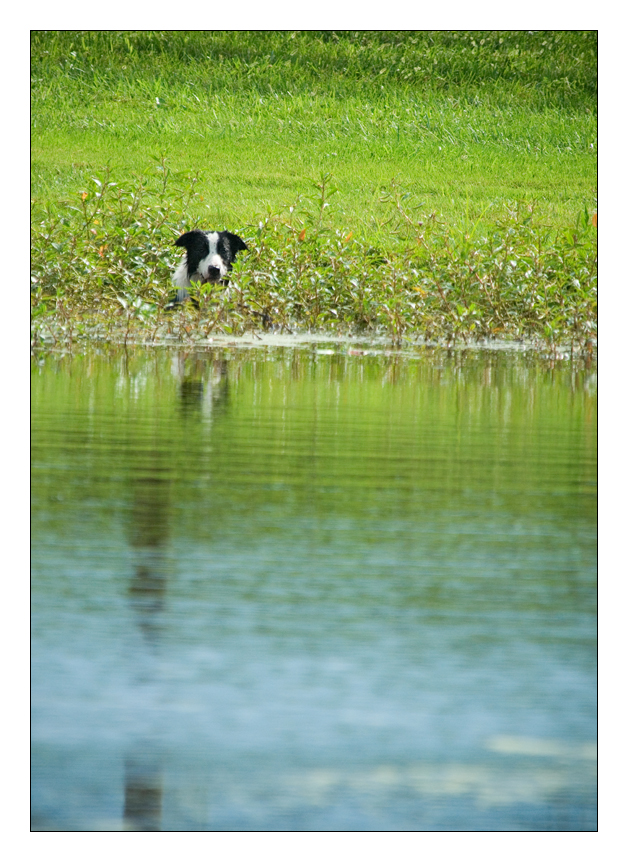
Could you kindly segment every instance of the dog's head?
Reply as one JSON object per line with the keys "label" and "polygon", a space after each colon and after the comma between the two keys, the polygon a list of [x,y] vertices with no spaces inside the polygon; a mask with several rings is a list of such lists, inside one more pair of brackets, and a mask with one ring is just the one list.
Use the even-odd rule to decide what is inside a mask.
{"label": "dog's head", "polygon": [[189,287],[193,281],[204,283],[217,283],[223,280],[229,271],[238,252],[248,248],[240,237],[227,231],[204,231],[196,229],[183,234],[174,244],[186,249],[186,256],[177,270],[173,279],[176,286],[181,287]]}

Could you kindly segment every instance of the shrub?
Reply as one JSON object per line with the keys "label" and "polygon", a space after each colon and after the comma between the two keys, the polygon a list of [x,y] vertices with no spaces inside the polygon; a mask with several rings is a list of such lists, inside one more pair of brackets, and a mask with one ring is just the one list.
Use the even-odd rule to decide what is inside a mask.
{"label": "shrub", "polygon": [[389,248],[371,248],[350,231],[327,228],[325,219],[337,190],[329,173],[313,184],[313,194],[278,212],[268,211],[255,225],[228,226],[248,239],[249,253],[237,260],[228,288],[206,285],[198,291],[198,310],[190,304],[171,313],[163,311],[171,292],[170,275],[180,256],[172,244],[179,234],[200,224],[188,223],[185,215],[197,193],[198,177],[173,176],[164,159],[158,160],[156,180],[139,180],[132,189],[116,183],[109,170],[65,204],[34,211],[32,285],[34,341],[83,337],[127,340],[202,339],[213,333],[241,334],[251,329],[325,330],[387,335],[395,345],[418,338],[449,343],[482,339],[528,339],[551,346],[569,345],[572,350],[592,350],[596,333],[596,230],[586,209],[573,228],[557,230],[535,223],[533,205],[511,205],[488,230],[470,224],[463,230],[448,228],[435,215],[414,210],[409,195],[392,183],[380,201],[390,232]]}

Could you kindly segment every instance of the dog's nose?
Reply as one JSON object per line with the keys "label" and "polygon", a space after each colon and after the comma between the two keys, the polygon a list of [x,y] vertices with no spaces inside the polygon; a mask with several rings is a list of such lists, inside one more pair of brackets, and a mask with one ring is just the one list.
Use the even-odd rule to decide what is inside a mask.
{"label": "dog's nose", "polygon": [[218,281],[220,276],[220,270],[218,267],[210,266],[207,271],[207,280],[213,282]]}

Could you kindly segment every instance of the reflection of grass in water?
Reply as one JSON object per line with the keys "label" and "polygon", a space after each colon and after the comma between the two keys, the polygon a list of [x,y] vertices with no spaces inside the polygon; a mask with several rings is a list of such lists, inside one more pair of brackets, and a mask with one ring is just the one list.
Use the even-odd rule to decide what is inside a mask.
{"label": "reflection of grass in water", "polygon": [[[484,749],[486,734],[523,728],[569,740],[592,727],[594,698],[595,502],[587,481],[595,481],[595,401],[582,366],[539,361],[532,356],[436,350],[417,357],[320,355],[311,350],[180,352],[120,348],[64,355],[44,352],[33,365],[33,515],[38,544],[35,592],[39,636],[49,630],[73,663],[86,639],[94,645],[94,687],[117,679],[99,657],[129,655],[119,624],[126,621],[136,553],[160,536],[170,535],[175,566],[168,584],[164,633],[173,735],[166,812],[180,827],[171,792],[208,786],[198,823],[204,828],[286,828],[280,812],[294,813],[293,828],[340,828],[346,815],[349,828],[449,827],[478,828],[477,810],[486,812],[481,828],[517,825],[524,805],[532,829],[564,816],[575,829],[594,819],[592,765]],[[198,738],[198,721],[179,707],[196,699],[211,680],[201,719],[236,746]],[[216,393],[225,377],[224,409],[212,411],[211,424],[191,403],[194,388],[200,400],[210,381]],[[68,778],[66,750],[55,775],[83,790],[95,776],[84,765]],[[74,609],[84,615],[84,636],[63,633]],[[120,806],[120,758],[112,757],[109,784]],[[119,696],[128,718],[127,697],[139,698],[125,671]],[[308,819],[318,797],[324,806],[318,823]],[[63,668],[54,651],[46,650],[51,669]],[[52,501],[62,481],[65,503]],[[246,735],[229,736],[238,721]]]}
{"label": "reflection of grass in water", "polygon": [[[102,434],[115,436],[119,421],[125,429],[125,446],[116,450],[120,471],[149,475],[160,464],[159,505],[142,508],[157,534],[167,534],[158,517],[167,517],[174,499],[192,497],[200,509],[224,487],[244,506],[313,506],[325,522],[350,513],[376,527],[379,512],[403,524],[433,503],[448,513],[437,533],[424,536],[436,557],[444,529],[459,541],[461,561],[480,523],[474,509],[480,509],[502,539],[492,555],[508,564],[510,535],[543,557],[545,521],[568,540],[576,528],[587,546],[594,541],[596,461],[596,377],[581,364],[543,361],[533,356],[466,351],[424,350],[419,357],[316,355],[309,349],[220,350],[176,353],[122,347],[68,356],[43,353],[33,367],[33,403],[37,418],[33,445],[45,461],[57,462],[56,438],[64,415],[90,416],[98,404]],[[192,515],[194,505],[177,515],[179,526],[197,536],[224,530],[230,508],[217,506],[208,520]],[[447,606],[451,600],[430,578],[402,600]],[[577,583],[563,593],[563,576],[557,573],[555,586],[563,608],[589,602],[590,583]],[[189,379],[201,381],[214,406],[208,415],[200,399],[197,410],[181,409]],[[89,469],[103,472],[99,493],[115,496],[120,490],[111,478],[112,464],[107,456]],[[282,519],[264,521],[263,544],[281,539]],[[53,475],[33,503],[34,509],[60,493]],[[524,590],[518,598],[532,609],[545,607],[543,597]],[[82,486],[64,486],[63,497],[81,499]],[[136,510],[142,499],[143,485],[135,489]],[[146,427],[151,428],[151,448],[147,448]],[[513,533],[522,517],[526,530]],[[488,598],[499,604],[500,594],[494,591]],[[238,453],[246,453],[246,470]],[[509,589],[511,578],[499,582]]]}

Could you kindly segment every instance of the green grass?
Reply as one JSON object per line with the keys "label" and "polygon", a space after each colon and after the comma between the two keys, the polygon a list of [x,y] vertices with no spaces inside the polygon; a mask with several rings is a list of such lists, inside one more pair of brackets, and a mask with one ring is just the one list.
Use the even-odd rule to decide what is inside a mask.
{"label": "green grass", "polygon": [[[562,331],[579,341],[585,321],[590,339],[595,242],[585,223],[596,208],[596,140],[597,34],[593,31],[245,32],[49,31],[32,33],[32,191],[37,261],[35,303],[42,315],[53,295],[83,308],[141,301],[159,307],[167,290],[172,238],[185,227],[229,228],[245,235],[255,249],[246,271],[257,286],[248,296],[250,309],[267,306],[281,324],[382,326],[397,333],[418,329],[441,338],[457,331],[448,302],[427,318],[405,309],[406,322],[393,325],[384,297],[388,282],[370,268],[369,248],[401,272],[413,297],[444,279],[457,292],[460,269],[471,252],[483,260],[484,273],[511,229],[517,234],[510,253],[553,262],[536,283],[528,277],[512,291],[542,297],[546,307],[531,327],[521,302],[488,317],[468,333],[527,335]],[[335,316],[312,299],[301,276],[350,233],[353,240],[332,252],[347,270],[341,293],[350,292],[351,277],[377,294],[366,312],[343,300]],[[82,194],[88,194],[90,206],[99,206],[94,179],[112,181],[141,224],[99,209],[99,226],[82,221]],[[546,304],[547,284],[588,294],[566,331],[565,296],[554,309]],[[560,256],[567,234],[578,247],[579,263],[560,272]],[[337,192],[320,212],[316,183],[329,174]],[[111,259],[114,249],[127,255],[131,243],[142,263]],[[224,306],[215,326],[241,326]],[[341,301],[323,278],[321,293]],[[416,249],[428,241],[432,250],[417,259]],[[307,239],[297,247],[295,238],[305,226]],[[468,289],[456,302],[468,310]],[[443,311],[450,323],[430,324]],[[85,230],[99,234],[84,246]],[[133,210],[132,195],[144,202]]]}
{"label": "green grass", "polygon": [[332,171],[343,196],[337,226],[349,226],[365,238],[381,240],[382,227],[378,212],[379,190],[394,178],[449,223],[457,225],[468,203],[471,218],[485,217],[505,201],[536,201],[538,212],[555,224],[568,223],[587,205],[592,211],[596,192],[596,34],[592,32],[436,32],[406,33],[252,33],[50,32],[33,34],[33,190],[35,198],[52,201],[75,192],[94,172],[110,164],[120,177],[151,172],[153,156],[166,155],[174,171],[201,172],[204,204],[193,213],[213,224],[239,225],[255,221],[260,212],[291,203],[322,172]]}

